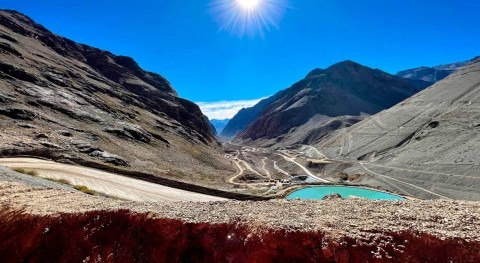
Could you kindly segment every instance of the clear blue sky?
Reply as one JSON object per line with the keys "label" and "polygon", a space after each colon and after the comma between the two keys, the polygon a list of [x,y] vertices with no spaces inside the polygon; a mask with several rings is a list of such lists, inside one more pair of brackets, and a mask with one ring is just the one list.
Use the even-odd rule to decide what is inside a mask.
{"label": "clear blue sky", "polygon": [[240,36],[228,31],[219,31],[219,25],[208,7],[210,0],[127,0],[79,0],[75,1],[55,0],[0,0],[0,8],[14,9],[26,14],[56,33],[80,42],[111,51],[116,54],[132,56],[144,69],[160,73],[170,80],[181,96],[194,101],[246,100],[264,97],[288,87],[316,67],[326,67],[336,62],[348,59],[393,73],[403,69],[425,65],[429,66],[468,59],[480,54],[480,0],[404,0],[400,1],[384,0],[289,0],[289,5],[278,25],[262,36]]}

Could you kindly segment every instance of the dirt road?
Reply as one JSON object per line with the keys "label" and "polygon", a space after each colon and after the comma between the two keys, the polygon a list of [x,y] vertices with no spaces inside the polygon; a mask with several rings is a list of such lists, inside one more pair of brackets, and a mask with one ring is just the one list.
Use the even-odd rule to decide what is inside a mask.
{"label": "dirt road", "polygon": [[[228,182],[232,184],[243,185],[240,183],[236,183],[235,180],[244,173],[244,169],[243,168],[240,164],[238,160],[239,159],[236,159],[232,160],[237,167],[238,171],[238,173],[229,179]],[[237,156],[236,158],[238,158],[238,153]]]}
{"label": "dirt road", "polygon": [[152,183],[119,175],[98,170],[84,167],[31,158],[0,158],[0,165],[10,167],[22,168],[34,170],[38,172],[38,176],[46,178],[61,179],[67,180],[73,185],[84,185],[91,189],[104,194],[114,196],[123,199],[137,201],[171,202],[188,201],[204,202],[209,201],[216,201],[227,200],[223,198],[196,193]]}
{"label": "dirt road", "polygon": [[296,165],[302,169],[307,175],[320,181],[320,182],[324,182],[329,183],[330,181],[321,178],[317,176],[312,173],[306,168],[302,165],[300,163],[296,162],[294,157],[289,157],[285,155],[276,153],[276,155],[278,155],[284,158],[285,160],[290,162]]}
{"label": "dirt road", "polygon": [[270,171],[267,169],[266,168],[266,161],[269,159],[266,157],[265,156],[262,160],[263,165],[262,168],[263,169],[265,173],[268,178],[272,178],[271,175]]}
{"label": "dirt road", "polygon": [[434,192],[433,192],[426,189],[410,183],[405,182],[401,180],[382,174],[375,172],[366,167],[367,163],[359,162],[359,163],[365,170],[371,174],[392,180],[397,182],[403,184],[413,187],[428,193],[439,197],[441,198],[450,199],[452,199],[448,197]]}

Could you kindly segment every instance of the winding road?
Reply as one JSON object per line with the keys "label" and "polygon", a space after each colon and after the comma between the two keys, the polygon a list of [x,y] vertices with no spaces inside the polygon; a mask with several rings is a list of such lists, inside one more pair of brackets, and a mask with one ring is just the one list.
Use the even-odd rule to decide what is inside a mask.
{"label": "winding road", "polygon": [[321,152],[316,148],[310,145],[302,145],[305,147],[311,149],[317,153],[318,155],[322,156],[323,159],[327,159],[326,155]]}
{"label": "winding road", "polygon": [[277,164],[277,161],[274,161],[274,166],[273,164],[274,169],[283,174],[287,176],[290,176],[290,174],[284,170],[280,168]]}
{"label": "winding road", "polygon": [[467,178],[476,179],[480,179],[480,177],[478,176],[461,175],[457,174],[451,174],[447,173],[435,172],[426,171],[409,169],[391,166],[380,165],[376,164],[368,163],[368,165],[378,167],[396,170],[411,172],[429,174],[436,175],[440,175],[456,177]]}
{"label": "winding road", "polygon": [[418,189],[436,196],[447,199],[452,199],[448,197],[434,192],[430,191],[426,189],[410,183],[405,182],[401,180],[386,175],[380,174],[371,170],[365,166],[366,164],[367,163],[359,162],[360,165],[368,172],[374,175],[381,177],[407,185]]}
{"label": "winding road", "polygon": [[104,194],[128,200],[137,201],[172,202],[189,201],[199,202],[216,201],[222,201],[228,199],[183,190],[152,183],[90,168],[80,166],[58,163],[50,161],[32,158],[0,158],[0,165],[12,168],[22,168],[36,171],[40,177],[58,179],[64,179],[73,185],[84,185],[91,189]]}
{"label": "winding road", "polygon": [[290,162],[296,165],[302,169],[307,175],[320,181],[323,182],[329,183],[330,181],[323,179],[317,176],[312,173],[306,168],[302,165],[300,163],[296,162],[294,157],[288,157],[285,155],[277,153],[275,153],[275,154],[284,158],[285,160]]}
{"label": "winding road", "polygon": [[266,160],[268,160],[267,156],[266,158],[265,156],[262,160],[263,165],[262,168],[263,169],[265,173],[268,178],[272,178],[271,175],[270,171],[267,169],[266,168]]}
{"label": "winding road", "polygon": [[243,167],[240,164],[239,160],[238,162],[238,158],[239,152],[236,157],[236,159],[232,160],[236,166],[238,170],[238,173],[230,178],[229,179],[228,181],[230,184],[243,185],[243,183],[238,183],[234,181],[245,172],[244,171]]}

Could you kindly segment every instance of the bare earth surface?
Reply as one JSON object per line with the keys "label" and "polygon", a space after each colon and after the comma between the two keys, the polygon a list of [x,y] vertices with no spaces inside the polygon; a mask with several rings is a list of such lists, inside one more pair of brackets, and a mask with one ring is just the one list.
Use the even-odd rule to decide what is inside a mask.
{"label": "bare earth surface", "polygon": [[320,230],[330,237],[368,237],[380,235],[384,232],[399,232],[403,231],[425,233],[441,238],[461,238],[469,242],[480,242],[480,203],[476,202],[438,200],[420,201],[370,201],[364,200],[318,201],[281,200],[262,202],[242,201],[231,201],[200,203],[191,202],[169,203],[121,201],[89,196],[81,193],[73,193],[62,190],[28,186],[23,184],[8,182],[0,182],[0,206],[6,206],[15,209],[22,209],[29,213],[43,215],[63,212],[70,213],[76,213],[97,210],[110,210],[127,209],[134,212],[149,213],[154,217],[181,220],[185,222],[198,223],[204,222],[213,223],[237,223],[246,225],[254,229],[290,229],[300,231]]}
{"label": "bare earth surface", "polygon": [[98,170],[84,167],[65,164],[45,160],[30,158],[0,158],[0,165],[15,168],[20,168],[31,169],[38,172],[38,176],[46,178],[61,179],[67,180],[73,185],[84,185],[91,189],[104,194],[114,196],[123,199],[137,201],[174,202],[183,201],[215,201],[226,200],[223,198],[196,193],[152,183]]}

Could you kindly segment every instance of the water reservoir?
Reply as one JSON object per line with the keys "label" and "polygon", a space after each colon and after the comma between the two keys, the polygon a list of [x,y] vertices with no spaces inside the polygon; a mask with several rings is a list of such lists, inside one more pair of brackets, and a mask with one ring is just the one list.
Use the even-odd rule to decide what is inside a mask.
{"label": "water reservoir", "polygon": [[314,187],[310,187],[297,190],[289,194],[285,199],[295,199],[295,198],[307,200],[320,200],[324,197],[328,195],[338,193],[344,198],[363,198],[371,200],[406,200],[403,197],[379,191],[364,188],[345,186],[318,186]]}

